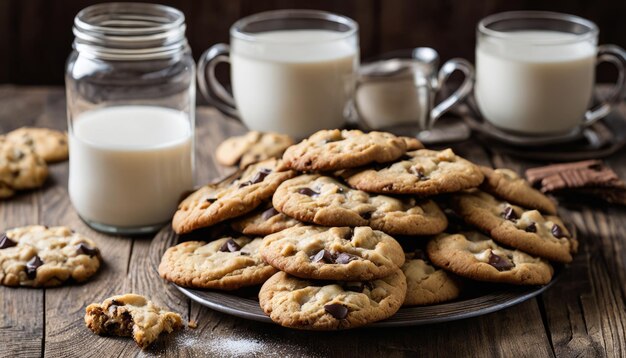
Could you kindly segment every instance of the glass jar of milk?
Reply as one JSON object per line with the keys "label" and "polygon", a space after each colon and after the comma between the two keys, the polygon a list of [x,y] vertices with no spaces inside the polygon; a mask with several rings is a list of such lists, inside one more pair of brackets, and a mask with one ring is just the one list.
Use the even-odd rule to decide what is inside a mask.
{"label": "glass jar of milk", "polygon": [[66,76],[67,109],[70,146],[69,194],[78,215],[94,229],[113,234],[138,234],[154,232],[171,219],[182,194],[194,187],[194,164],[193,150],[195,91],[195,66],[185,35],[185,19],[181,11],[165,6],[140,3],[110,3],[91,6],[79,12],[75,19],[73,31],[75,36],[74,49],[67,62]]}

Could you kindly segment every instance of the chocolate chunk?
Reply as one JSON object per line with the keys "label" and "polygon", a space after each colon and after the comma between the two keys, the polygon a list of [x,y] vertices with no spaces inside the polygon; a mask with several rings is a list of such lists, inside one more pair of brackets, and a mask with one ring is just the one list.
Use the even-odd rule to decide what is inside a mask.
{"label": "chocolate chunk", "polygon": [[79,243],[77,246],[77,252],[80,256],[81,254],[91,256],[95,256],[99,255],[99,249],[95,248],[93,248],[84,243]]}
{"label": "chocolate chunk", "polygon": [[365,286],[364,285],[362,282],[347,282],[342,285],[342,286],[345,291],[357,292],[359,293],[363,292]]}
{"label": "chocolate chunk", "polygon": [[346,234],[344,235],[344,239],[348,241],[351,241],[353,237],[354,233],[353,228],[348,228],[348,230]]}
{"label": "chocolate chunk", "polygon": [[565,233],[563,229],[557,224],[554,224],[554,225],[551,230],[552,235],[556,237],[557,238],[564,238],[568,237]]}
{"label": "chocolate chunk", "polygon": [[219,250],[219,251],[224,252],[235,252],[241,250],[241,248],[233,239],[229,239],[228,241],[223,244]]}
{"label": "chocolate chunk", "polygon": [[345,190],[340,186],[337,186],[337,193],[344,193]]}
{"label": "chocolate chunk", "polygon": [[533,233],[537,232],[537,230],[536,223],[533,222],[524,229],[526,230],[524,231]]}
{"label": "chocolate chunk", "polygon": [[314,255],[310,257],[311,262],[314,263],[322,262],[327,263],[333,263],[333,255],[328,251],[324,249],[323,249],[319,251]]}
{"label": "chocolate chunk", "polygon": [[259,172],[257,172],[251,180],[244,182],[239,185],[239,188],[243,188],[243,187],[259,183],[263,181],[272,171],[271,169],[262,168]]}
{"label": "chocolate chunk", "polygon": [[507,258],[497,255],[492,252],[491,252],[488,263],[494,267],[499,271],[504,271],[512,269],[515,265]]}
{"label": "chocolate chunk", "polygon": [[305,187],[306,188],[301,188],[296,191],[300,194],[305,195],[310,197],[314,197],[319,195],[319,193],[309,188]]}
{"label": "chocolate chunk", "polygon": [[344,305],[339,304],[328,304],[324,306],[325,311],[335,318],[338,319],[344,319],[346,316],[347,318],[348,310]]}
{"label": "chocolate chunk", "polygon": [[210,198],[206,198],[206,202],[208,202],[212,204],[213,203],[218,200],[216,199],[218,198],[208,197]]}
{"label": "chocolate chunk", "polygon": [[509,206],[507,207],[506,207],[502,214],[503,217],[507,220],[513,221],[517,219],[518,219],[518,217],[513,208]]}
{"label": "chocolate chunk", "polygon": [[271,218],[279,213],[275,208],[271,207],[263,212],[261,215],[261,217],[263,220],[267,220]]}
{"label": "chocolate chunk", "polygon": [[17,243],[9,238],[8,238],[4,233],[0,239],[0,249],[5,249],[11,247],[17,246]]}
{"label": "chocolate chunk", "polygon": [[28,278],[33,280],[36,276],[36,272],[38,268],[44,264],[40,257],[38,256],[34,256],[31,260],[27,262],[26,267],[26,273]]}
{"label": "chocolate chunk", "polygon": [[336,257],[335,262],[335,263],[340,264],[346,264],[350,262],[358,259],[360,257],[351,254],[345,253],[341,253]]}
{"label": "chocolate chunk", "polygon": [[370,212],[366,212],[360,213],[360,215],[363,219],[368,220],[370,219],[374,211],[368,211]]}
{"label": "chocolate chunk", "polygon": [[425,174],[424,169],[420,167],[418,168],[414,166],[410,168],[410,172],[418,177],[419,180],[423,180],[428,179]]}

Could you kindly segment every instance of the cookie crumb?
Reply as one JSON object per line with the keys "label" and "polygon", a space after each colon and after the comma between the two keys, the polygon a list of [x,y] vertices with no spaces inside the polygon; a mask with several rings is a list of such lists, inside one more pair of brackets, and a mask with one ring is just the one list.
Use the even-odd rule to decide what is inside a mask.
{"label": "cookie crumb", "polygon": [[196,329],[198,326],[197,322],[194,320],[190,320],[188,323],[188,327],[191,329]]}

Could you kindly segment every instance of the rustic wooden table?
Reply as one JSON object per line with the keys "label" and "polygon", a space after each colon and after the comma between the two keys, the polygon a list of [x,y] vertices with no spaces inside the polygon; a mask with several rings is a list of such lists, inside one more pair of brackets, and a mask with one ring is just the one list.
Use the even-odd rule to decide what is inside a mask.
{"label": "rustic wooden table", "polygon": [[[67,190],[68,166],[68,162],[51,165],[51,175],[44,189],[18,195],[11,200],[0,202],[0,230],[27,224],[67,225],[96,239],[106,262],[100,273],[88,283],[66,287],[43,289],[12,288],[0,287],[0,357],[65,357],[153,355],[162,356],[273,357],[300,357],[355,356],[372,357],[437,356],[570,357],[626,356],[626,210],[610,206],[598,207],[581,206],[576,210],[562,210],[561,215],[578,226],[581,245],[581,251],[556,285],[541,296],[505,310],[476,318],[428,326],[388,329],[363,329],[341,332],[302,332],[271,325],[247,321],[209,310],[189,300],[158,277],[150,258],[150,238],[135,239],[102,235],[88,228],[77,216],[69,200]],[[199,328],[168,337],[150,351],[142,352],[130,339],[98,337],[85,328],[83,316],[86,305],[126,291],[144,294],[197,322]],[[0,86],[0,133],[25,125],[66,129],[65,96],[62,88]],[[214,149],[223,138],[244,132],[242,126],[223,117],[212,108],[199,107],[197,111],[197,161],[198,183],[204,183],[226,171],[214,163]],[[454,145],[455,151],[478,163],[510,167],[519,171],[537,164],[500,155],[473,141]],[[626,178],[626,149],[609,158],[608,162],[622,178]],[[626,115],[625,104],[619,109]]]}

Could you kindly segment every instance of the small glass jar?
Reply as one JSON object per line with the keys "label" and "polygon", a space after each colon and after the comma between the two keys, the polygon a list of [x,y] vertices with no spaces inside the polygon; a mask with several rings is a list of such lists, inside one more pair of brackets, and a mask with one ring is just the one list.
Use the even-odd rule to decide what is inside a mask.
{"label": "small glass jar", "polygon": [[195,65],[185,35],[185,18],[180,11],[167,6],[139,3],[107,3],[91,6],[79,12],[74,21],[74,49],[69,57],[66,68],[66,84],[68,127],[70,146],[69,194],[72,202],[80,217],[94,229],[112,234],[141,234],[154,232],[171,219],[182,194],[193,188],[194,179]]}

